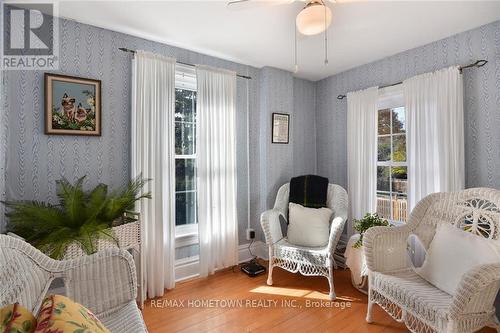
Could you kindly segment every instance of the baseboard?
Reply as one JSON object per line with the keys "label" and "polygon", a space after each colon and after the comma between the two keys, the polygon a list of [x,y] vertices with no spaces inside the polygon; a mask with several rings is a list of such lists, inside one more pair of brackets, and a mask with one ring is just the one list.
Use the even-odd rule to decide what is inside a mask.
{"label": "baseboard", "polygon": [[193,256],[176,260],[175,267],[175,281],[178,282],[199,276],[199,256]]}
{"label": "baseboard", "polygon": [[[178,282],[189,279],[194,278],[199,276],[199,256],[193,256],[176,260],[175,267],[175,278],[176,282]],[[261,241],[254,241],[251,247],[252,253],[260,258],[267,259],[268,255],[267,247],[265,243]],[[239,245],[238,250],[238,262],[240,263],[248,261],[253,258],[248,249],[249,243],[245,244]]]}
{"label": "baseboard", "polygon": [[[251,247],[251,252],[252,250],[253,255],[267,260],[268,254],[267,247],[265,243],[261,241],[254,241]],[[243,244],[238,247],[238,253],[239,263],[245,262],[250,260],[253,259],[252,255],[250,254],[249,247],[250,242],[246,244]]]}

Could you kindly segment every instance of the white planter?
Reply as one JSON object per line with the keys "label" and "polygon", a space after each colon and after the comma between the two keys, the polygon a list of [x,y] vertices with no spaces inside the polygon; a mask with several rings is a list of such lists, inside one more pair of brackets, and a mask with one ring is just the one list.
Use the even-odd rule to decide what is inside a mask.
{"label": "white planter", "polygon": [[[106,239],[99,239],[97,243],[97,251],[112,247],[117,247],[128,250],[132,249],[138,252],[140,251],[140,224],[139,220],[134,222],[128,223],[111,228],[113,233],[118,242],[118,246],[114,241]],[[67,248],[64,256],[63,257],[64,260],[71,259],[87,255],[83,250],[78,243],[73,243]]]}
{"label": "white planter", "polygon": [[353,246],[358,240],[360,236],[359,234],[354,234],[349,240],[347,244],[346,251],[344,255],[346,259],[346,266],[350,268],[351,273],[351,277],[352,285],[358,290],[363,293],[367,294],[368,286],[368,270],[365,259],[363,247],[355,248]]}

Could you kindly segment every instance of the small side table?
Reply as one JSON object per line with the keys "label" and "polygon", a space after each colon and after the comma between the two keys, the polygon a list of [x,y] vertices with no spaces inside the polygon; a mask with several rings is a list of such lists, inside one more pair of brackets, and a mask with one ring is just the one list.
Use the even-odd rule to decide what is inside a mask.
{"label": "small side table", "polygon": [[351,281],[353,286],[362,293],[367,294],[368,288],[368,270],[364,254],[363,247],[355,248],[352,246],[360,239],[360,234],[354,234],[349,240],[347,244],[346,250],[344,255],[346,259],[346,266],[350,268],[351,274]]}

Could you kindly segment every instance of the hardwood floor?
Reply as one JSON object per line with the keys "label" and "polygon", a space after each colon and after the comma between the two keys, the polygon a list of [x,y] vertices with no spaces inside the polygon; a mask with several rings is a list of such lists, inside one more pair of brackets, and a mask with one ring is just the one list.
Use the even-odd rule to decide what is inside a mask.
{"label": "hardwood floor", "polygon": [[[203,279],[195,279],[177,284],[175,290],[167,291],[163,298],[147,300],[143,313],[149,332],[260,332],[346,332],[365,333],[407,332],[404,326],[396,322],[377,306],[374,307],[374,324],[366,324],[365,319],[367,297],[351,286],[349,271],[339,270],[335,271],[335,285],[338,299],[334,302],[329,302],[327,297],[328,285],[326,278],[316,277],[304,277],[298,274],[292,274],[276,268],[273,275],[274,285],[270,287],[266,285],[267,273],[251,279],[238,270],[227,270]],[[494,329],[483,329],[481,333],[494,332]]]}

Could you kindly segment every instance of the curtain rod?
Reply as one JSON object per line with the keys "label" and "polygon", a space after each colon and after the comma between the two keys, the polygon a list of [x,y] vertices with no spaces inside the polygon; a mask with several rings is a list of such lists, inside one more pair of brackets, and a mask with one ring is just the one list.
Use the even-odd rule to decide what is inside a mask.
{"label": "curtain rod", "polygon": [[[459,69],[460,73],[462,73],[462,70],[465,69],[475,67],[477,68],[482,67],[488,63],[488,61],[483,59],[479,60],[476,61],[476,62],[466,65],[460,66]],[[381,86],[378,88],[381,89],[386,88],[398,85],[404,83],[402,82],[397,82],[392,84]],[[339,100],[344,100],[342,99],[346,98],[346,94],[342,94],[344,95],[338,95],[337,98]]]}
{"label": "curtain rod", "polygon": [[[134,54],[137,52],[134,50],[129,49],[120,47],[119,50],[126,52],[128,52]],[[249,80],[253,78],[251,77],[246,75],[236,74],[236,76],[242,78],[247,79]],[[177,63],[188,66],[195,67],[195,66],[196,65],[183,62],[177,61]]]}

